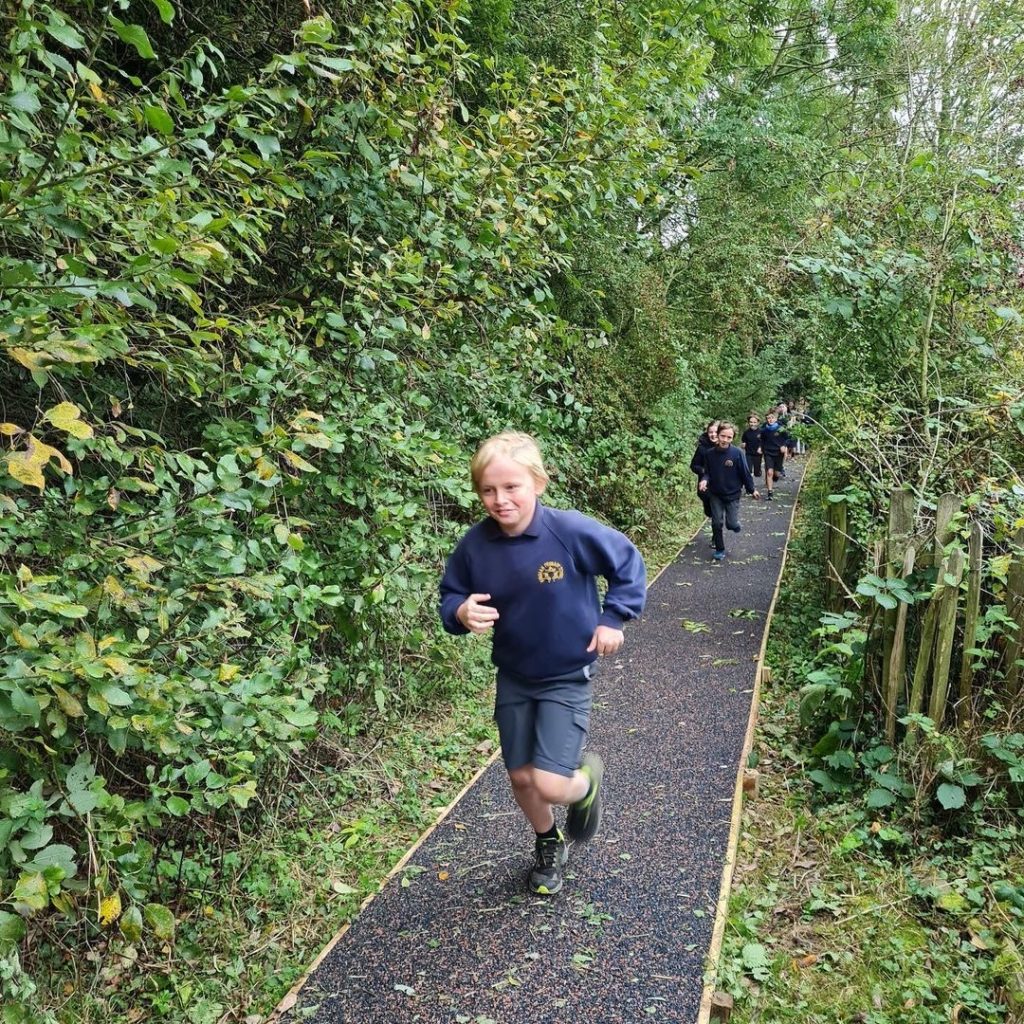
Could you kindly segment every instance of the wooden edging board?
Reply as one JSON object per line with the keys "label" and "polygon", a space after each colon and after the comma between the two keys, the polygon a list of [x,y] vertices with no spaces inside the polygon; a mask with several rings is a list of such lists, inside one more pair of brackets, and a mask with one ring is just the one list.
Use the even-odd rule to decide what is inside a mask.
{"label": "wooden edging board", "polygon": [[[361,915],[376,896],[380,895],[392,878],[399,874],[418,850],[444,821],[466,794],[500,756],[500,747],[488,759],[451,801],[440,812],[434,823],[427,828],[381,881],[376,891],[365,897],[358,909],[327,944],[273,1010],[267,1020],[266,1024],[274,1024],[296,1004],[299,993],[312,975],[349,930],[353,921]],[[680,547],[673,558],[668,560],[648,584],[648,590],[685,549],[700,533],[704,525],[703,518],[693,534]]]}
{"label": "wooden edging board", "polygon": [[767,614],[755,672],[755,678],[747,727],[739,761],[732,805],[731,824],[722,874],[711,943],[706,960],[705,981],[696,1024],[709,1024],[725,927],[728,917],[728,908],[737,853],[744,801],[744,770],[752,747],[758,716],[764,661],[772,619],[780,591],[794,522],[807,469],[806,464],[795,494],[776,584]]}

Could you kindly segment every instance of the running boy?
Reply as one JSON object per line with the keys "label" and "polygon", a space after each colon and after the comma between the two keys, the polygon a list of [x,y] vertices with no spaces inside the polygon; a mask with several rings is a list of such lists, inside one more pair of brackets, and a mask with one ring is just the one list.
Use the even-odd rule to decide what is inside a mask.
{"label": "running boy", "polygon": [[718,429],[716,447],[705,454],[705,469],[699,484],[700,492],[707,492],[712,512],[712,527],[715,550],[713,557],[716,561],[722,561],[725,557],[723,526],[736,533],[741,531],[738,515],[741,495],[744,488],[756,499],[761,497],[756,489],[743,452],[732,444],[736,429],[731,423],[721,422]]}
{"label": "running boy", "polygon": [[761,476],[762,453],[760,427],[760,418],[752,412],[747,421],[747,427],[742,436],[742,442],[745,454],[753,477],[757,478]]}
{"label": "running boy", "polygon": [[789,439],[777,422],[775,411],[766,413],[766,423],[761,432],[761,444],[764,461],[766,492],[766,500],[773,500],[774,483],[779,479],[782,472],[785,458],[785,449]]}
{"label": "running boy", "polygon": [[[470,468],[473,486],[488,515],[465,534],[450,557],[440,587],[440,613],[445,630],[453,634],[493,632],[492,660],[497,669],[496,719],[503,756],[515,799],[536,833],[535,860],[529,883],[534,892],[553,895],[562,888],[562,871],[568,856],[566,838],[556,825],[554,805],[567,805],[566,830],[570,839],[585,842],[593,837],[600,823],[603,764],[597,753],[581,754],[587,737],[594,660],[617,652],[623,642],[623,623],[640,615],[646,596],[645,566],[638,550],[623,534],[576,511],[555,510],[538,502],[549,481],[536,440],[524,433],[506,432],[484,441],[473,457]],[[604,576],[609,584],[601,607],[595,577]]]}

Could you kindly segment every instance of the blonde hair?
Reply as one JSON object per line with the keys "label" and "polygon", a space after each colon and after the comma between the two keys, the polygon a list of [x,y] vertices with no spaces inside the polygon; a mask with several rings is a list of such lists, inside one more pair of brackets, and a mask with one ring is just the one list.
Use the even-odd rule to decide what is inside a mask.
{"label": "blonde hair", "polygon": [[718,431],[720,433],[726,430],[731,430],[735,438],[736,433],[736,429],[735,425],[728,421],[720,421]]}
{"label": "blonde hair", "polygon": [[546,485],[550,479],[544,467],[540,449],[536,440],[530,435],[522,432],[507,431],[491,437],[481,443],[471,460],[470,471],[474,490],[479,492],[481,478],[485,469],[495,458],[505,457],[525,467],[541,485]]}

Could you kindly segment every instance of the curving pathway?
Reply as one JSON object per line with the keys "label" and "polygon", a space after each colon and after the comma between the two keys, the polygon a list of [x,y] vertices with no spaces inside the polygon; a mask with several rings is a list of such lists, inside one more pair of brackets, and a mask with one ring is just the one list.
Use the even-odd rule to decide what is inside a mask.
{"label": "curving pathway", "polygon": [[572,848],[563,891],[555,897],[535,897],[524,888],[532,858],[533,836],[513,802],[500,760],[485,770],[314,965],[304,982],[285,998],[272,1020],[313,1024],[631,1024],[645,1021],[691,1023],[697,1018],[729,835],[734,794],[766,619],[778,578],[802,465],[792,466],[773,503],[743,501],[741,535],[726,534],[730,557],[721,565],[711,562],[708,530],[704,528],[651,585],[644,617],[627,628],[626,646],[597,676],[590,743],[606,760],[606,811],[602,830],[591,844]]}

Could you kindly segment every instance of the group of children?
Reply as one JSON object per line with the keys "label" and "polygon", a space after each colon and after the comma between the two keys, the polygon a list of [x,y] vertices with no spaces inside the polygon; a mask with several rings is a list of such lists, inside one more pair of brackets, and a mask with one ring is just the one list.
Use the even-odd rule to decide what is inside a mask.
{"label": "group of children", "polygon": [[[440,587],[440,615],[444,628],[451,634],[491,634],[496,678],[495,720],[514,799],[535,832],[534,861],[528,884],[536,894],[551,895],[561,890],[570,840],[581,842],[594,837],[602,817],[604,765],[597,753],[585,752],[596,659],[616,653],[623,643],[623,623],[640,615],[646,599],[646,571],[640,552],[624,534],[576,511],[553,509],[540,501],[549,480],[537,442],[526,433],[506,432],[484,441],[470,461],[470,478],[487,515],[464,535],[449,558]],[[725,558],[723,528],[739,532],[738,508],[743,489],[759,498],[753,479],[764,468],[769,500],[793,442],[779,421],[779,409],[770,411],[763,427],[758,416],[750,415],[742,441],[745,451],[734,445],[735,426],[714,420],[703,434],[690,467],[699,475],[699,494],[712,523],[716,561]],[[554,810],[565,806],[565,832],[560,828]],[[602,600],[595,582],[600,575],[608,584]]]}
{"label": "group of children", "polygon": [[776,482],[785,478],[785,461],[798,452],[798,442],[785,430],[790,420],[804,422],[808,417],[805,403],[802,411],[790,413],[787,403],[781,402],[766,413],[763,426],[759,414],[751,412],[747,420],[747,427],[740,440],[741,447],[733,443],[737,430],[732,423],[722,420],[711,420],[699,440],[689,467],[698,476],[698,492],[706,516],[711,519],[713,556],[717,562],[725,559],[724,529],[740,533],[739,506],[743,490],[756,499],[763,497],[753,481],[764,473],[766,500],[773,500]]}

